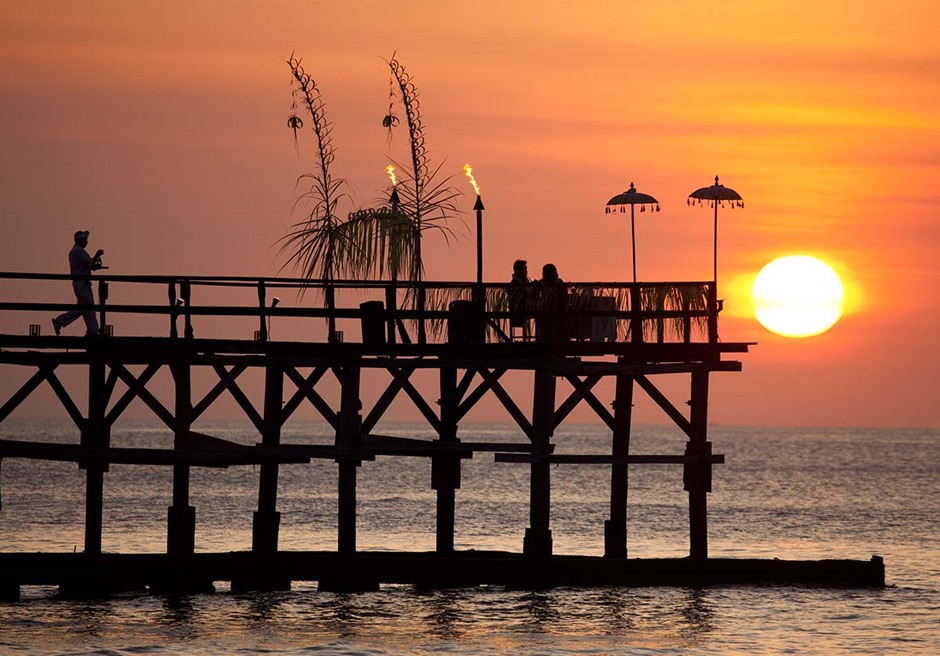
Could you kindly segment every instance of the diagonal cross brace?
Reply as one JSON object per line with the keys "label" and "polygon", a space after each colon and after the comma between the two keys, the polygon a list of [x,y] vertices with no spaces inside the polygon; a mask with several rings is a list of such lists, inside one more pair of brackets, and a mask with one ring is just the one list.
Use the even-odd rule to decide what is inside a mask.
{"label": "diagonal cross brace", "polygon": [[369,434],[381,418],[392,402],[404,386],[411,374],[415,371],[415,367],[405,367],[401,368],[391,368],[387,370],[392,374],[393,379],[362,423],[362,434]]}
{"label": "diagonal cross brace", "polygon": [[225,376],[221,376],[219,381],[205,396],[202,400],[193,407],[192,414],[193,421],[199,417],[225,390],[247,369],[247,365],[236,365]]}
{"label": "diagonal cross brace", "polygon": [[[128,388],[107,414],[105,420],[108,426],[112,426],[123,412],[138,395],[136,389],[128,384]],[[145,386],[162,366],[160,363],[154,363],[147,366],[137,379],[140,385]],[[108,383],[108,387],[113,390],[114,385],[110,381],[119,379],[120,375],[116,368],[112,367],[109,374]]]}
{"label": "diagonal cross brace", "polygon": [[297,390],[284,406],[282,411],[281,426],[289,418],[306,397],[335,431],[338,424],[337,414],[322,397],[316,392],[315,387],[328,369],[327,367],[317,367],[306,378],[293,367],[285,367],[285,373],[297,387]]}
{"label": "diagonal cross brace", "polygon": [[[139,380],[132,375],[123,365],[116,364],[112,367],[118,376],[154,413],[159,418],[165,423],[168,428],[175,429],[176,421],[173,415],[161,403],[145,386],[146,380]],[[140,377],[143,379],[143,373]]]}
{"label": "diagonal cross brace", "polygon": [[591,390],[603,378],[599,373],[587,377],[582,381],[578,376],[570,375],[564,377],[574,388],[572,393],[556,411],[554,417],[554,426],[557,428],[577,405],[584,399],[588,404],[610,429],[614,430],[614,418],[608,409],[597,398]]}
{"label": "diagonal cross brace", "polygon": [[640,375],[635,378],[637,382],[647,393],[689,438],[692,439],[693,435],[691,422],[684,416],[646,376]]}
{"label": "diagonal cross brace", "polygon": [[459,416],[465,415],[476,401],[485,393],[487,389],[491,390],[517,424],[531,441],[534,434],[532,425],[510,396],[499,382],[499,378],[505,373],[506,369],[490,371],[482,367],[478,372],[483,380],[480,384],[461,406]]}
{"label": "diagonal cross brace", "polygon": [[[240,388],[234,379],[228,383],[227,388],[232,397],[242,409],[258,431],[259,433],[263,433],[263,421],[261,416],[251,403],[248,398]],[[220,380],[224,380],[228,376],[229,370],[223,365],[217,364],[212,366],[219,376]],[[237,367],[233,367],[233,372]]]}

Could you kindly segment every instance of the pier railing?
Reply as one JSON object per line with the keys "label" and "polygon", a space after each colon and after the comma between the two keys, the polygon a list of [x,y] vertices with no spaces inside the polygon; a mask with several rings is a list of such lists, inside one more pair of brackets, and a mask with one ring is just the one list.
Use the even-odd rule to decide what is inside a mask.
{"label": "pier railing", "polygon": [[[459,340],[481,343],[520,341],[567,341],[717,343],[720,306],[713,281],[623,283],[619,282],[575,282],[546,286],[536,283],[515,287],[503,283],[319,280],[268,277],[124,275],[90,275],[98,302],[88,309],[95,312],[104,335],[121,332],[114,316],[143,315],[165,318],[169,338],[206,337],[221,339],[251,338],[251,336],[207,333],[198,322],[207,317],[251,318],[256,321],[253,339],[269,341],[271,320],[278,317],[325,320],[327,328],[323,341],[339,342],[358,334],[363,341],[371,344],[432,343]],[[83,278],[61,274],[0,272],[0,280],[17,281],[15,297],[31,300],[0,299],[0,312],[53,313],[76,307],[74,303],[35,300],[52,294],[49,283],[64,283]],[[238,298],[234,304],[216,305],[221,290]],[[282,303],[278,295],[296,294],[295,304]],[[32,324],[29,330],[39,334],[43,324]],[[69,292],[56,291],[57,298]]]}

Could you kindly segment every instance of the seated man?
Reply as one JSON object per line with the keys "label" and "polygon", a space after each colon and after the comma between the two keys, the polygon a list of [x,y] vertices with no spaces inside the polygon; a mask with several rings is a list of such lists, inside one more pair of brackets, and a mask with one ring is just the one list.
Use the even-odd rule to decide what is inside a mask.
{"label": "seated man", "polygon": [[531,310],[530,296],[532,291],[531,282],[527,274],[527,260],[517,259],[513,265],[513,272],[508,291],[508,300],[510,316],[510,337],[514,328],[520,328],[522,333],[522,340],[527,341],[531,339],[529,319],[524,315]]}

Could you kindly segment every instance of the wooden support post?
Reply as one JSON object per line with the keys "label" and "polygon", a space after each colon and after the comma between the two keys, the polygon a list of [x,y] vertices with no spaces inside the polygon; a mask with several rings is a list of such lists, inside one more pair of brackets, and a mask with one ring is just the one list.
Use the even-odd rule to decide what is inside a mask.
{"label": "wooden support post", "polygon": [[340,452],[338,459],[338,553],[342,556],[353,556],[356,551],[356,521],[357,517],[356,500],[357,469],[361,464],[357,452],[361,443],[361,431],[360,368],[358,364],[348,363],[338,370],[341,386],[341,398],[337,424],[336,445]]}
{"label": "wooden support post", "polygon": [[[89,364],[88,413],[81,429],[81,446],[91,449],[107,448],[110,441],[110,430],[105,418],[107,399],[105,372],[105,363],[98,361],[94,361]],[[84,548],[85,554],[100,554],[102,550],[103,488],[104,473],[108,470],[108,464],[87,464],[86,469],[86,498]]]}
{"label": "wooden support post", "polygon": [[[277,552],[280,513],[276,511],[279,467],[277,463],[262,463],[260,467],[258,501],[258,508],[253,517],[252,550],[258,553],[273,553]],[[279,364],[270,363],[265,371],[264,413],[263,417],[262,444],[266,446],[277,446],[280,442],[284,378],[283,367]]]}
{"label": "wooden support post", "polygon": [[642,297],[640,285],[634,284],[630,289],[630,342],[637,344],[644,342],[643,333]]}
{"label": "wooden support post", "polygon": [[[626,463],[620,464],[612,464],[611,475],[610,508],[610,517],[605,523],[605,558],[626,558],[628,553],[627,542],[627,529],[628,467]],[[614,458],[627,457],[629,452],[632,416],[633,387],[633,378],[626,374],[618,374],[615,382],[614,423],[612,434],[612,454]]]}
{"label": "wooden support post", "polygon": [[[523,549],[524,555],[532,557],[541,557],[550,556],[552,552],[552,537],[550,527],[550,463],[544,461],[531,463],[530,497],[530,526],[526,529]],[[533,453],[546,456],[550,453],[554,424],[554,408],[556,380],[552,372],[543,367],[535,370],[534,381],[533,414]]]}
{"label": "wooden support post", "polygon": [[[190,469],[188,465],[173,465],[173,480],[172,503],[168,510],[167,553],[172,556],[186,556],[194,553],[195,537],[195,507],[189,506]],[[192,419],[191,388],[191,374],[189,361],[179,359],[169,365],[175,384],[175,406],[174,447],[178,449],[185,447],[188,442]]]}
{"label": "wooden support post", "polygon": [[690,559],[704,562],[708,557],[707,530],[707,493],[711,491],[711,444],[707,439],[707,422],[709,371],[705,366],[697,366],[691,373],[691,406],[690,419],[692,434],[686,448],[687,461],[684,466],[684,488],[689,494],[690,545]]}
{"label": "wooden support post", "polygon": [[[432,458],[432,488],[437,492],[436,509],[437,513],[436,538],[436,551],[440,554],[451,554],[454,550],[456,490],[460,487],[461,464],[459,457],[453,456],[437,455]],[[442,367],[440,371],[440,396],[441,418],[439,432],[440,442],[459,442],[457,435],[458,424],[457,420],[459,401],[457,394],[457,370],[450,367]]]}

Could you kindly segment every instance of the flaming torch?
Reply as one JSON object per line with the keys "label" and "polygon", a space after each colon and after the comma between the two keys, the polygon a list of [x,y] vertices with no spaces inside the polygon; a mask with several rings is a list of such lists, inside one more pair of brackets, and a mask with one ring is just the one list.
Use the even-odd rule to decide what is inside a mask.
{"label": "flaming torch", "polygon": [[395,174],[395,170],[393,165],[388,165],[385,169],[391,181],[393,188],[390,197],[390,202],[395,209],[400,202],[399,196],[397,192],[397,180]]}
{"label": "flaming torch", "polygon": [[480,189],[474,177],[472,166],[468,163],[463,168],[476,194],[476,201],[473,208],[476,213],[477,253],[477,284],[482,285],[483,280],[482,219],[482,213],[485,208],[481,200]]}

